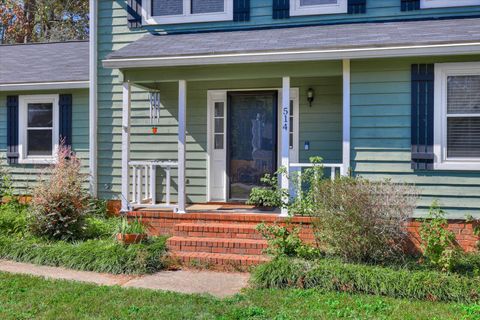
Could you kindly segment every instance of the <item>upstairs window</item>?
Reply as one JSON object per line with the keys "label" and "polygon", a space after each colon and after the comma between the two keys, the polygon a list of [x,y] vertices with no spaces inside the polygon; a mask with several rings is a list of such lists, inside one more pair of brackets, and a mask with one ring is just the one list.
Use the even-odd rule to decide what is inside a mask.
{"label": "upstairs window", "polygon": [[146,4],[144,14],[144,19],[147,24],[174,24],[196,22],[223,21],[233,20],[233,0],[145,0]]}
{"label": "upstairs window", "polygon": [[348,9],[348,5],[347,0],[290,0],[290,16],[313,15],[328,14],[343,13],[347,13]]}
{"label": "upstairs window", "polygon": [[437,169],[467,170],[471,169],[476,170],[480,169],[480,63],[453,63],[451,64],[440,64],[436,65],[435,95],[437,99],[435,101],[435,143],[436,165]]}
{"label": "upstairs window", "polygon": [[480,0],[421,0],[420,3],[420,7],[423,9],[433,8],[452,7],[467,6],[471,6],[480,5]]}

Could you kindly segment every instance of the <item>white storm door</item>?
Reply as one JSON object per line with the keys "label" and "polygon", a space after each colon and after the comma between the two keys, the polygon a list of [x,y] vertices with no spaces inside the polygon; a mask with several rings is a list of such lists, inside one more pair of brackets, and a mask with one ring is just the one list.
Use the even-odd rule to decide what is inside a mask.
{"label": "white storm door", "polygon": [[[290,163],[298,163],[299,159],[299,88],[290,88],[290,123],[289,146],[289,155]],[[281,109],[283,104],[282,97],[282,91],[280,88],[278,91],[278,118],[278,124],[282,123],[281,115],[282,115]],[[281,127],[282,126],[278,125],[278,146],[282,145],[281,144]],[[278,148],[278,160],[280,164],[280,148]]]}
{"label": "white storm door", "polygon": [[226,144],[227,108],[227,91],[208,91],[208,142],[207,144],[209,164],[208,185],[208,201],[226,202],[226,183],[227,179],[226,168]]}

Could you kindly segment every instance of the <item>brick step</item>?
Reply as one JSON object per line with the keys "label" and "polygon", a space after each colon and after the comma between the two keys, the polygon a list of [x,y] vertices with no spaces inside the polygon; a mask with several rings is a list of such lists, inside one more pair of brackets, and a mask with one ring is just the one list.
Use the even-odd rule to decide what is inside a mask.
{"label": "brick step", "polygon": [[246,271],[252,266],[258,265],[269,261],[269,258],[261,256],[230,254],[209,253],[197,252],[173,252],[172,256],[184,265],[191,266],[199,266],[205,268],[212,268],[224,270],[233,270],[231,269]]}
{"label": "brick step", "polygon": [[216,223],[181,223],[174,226],[174,236],[193,237],[221,238],[252,239],[262,240],[263,236],[256,231],[256,224]]}
{"label": "brick step", "polygon": [[228,254],[251,255],[262,255],[263,251],[267,248],[267,240],[249,239],[219,238],[194,237],[184,236],[173,236],[166,241],[170,251],[177,252],[194,252],[217,253]]}

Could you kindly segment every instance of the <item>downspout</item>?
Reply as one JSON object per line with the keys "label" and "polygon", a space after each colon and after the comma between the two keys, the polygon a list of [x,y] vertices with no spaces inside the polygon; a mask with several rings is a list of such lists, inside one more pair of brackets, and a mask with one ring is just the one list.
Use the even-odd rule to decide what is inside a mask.
{"label": "downspout", "polygon": [[89,0],[90,15],[89,18],[89,174],[90,178],[89,183],[90,194],[94,197],[97,197],[97,19],[98,5],[97,0]]}

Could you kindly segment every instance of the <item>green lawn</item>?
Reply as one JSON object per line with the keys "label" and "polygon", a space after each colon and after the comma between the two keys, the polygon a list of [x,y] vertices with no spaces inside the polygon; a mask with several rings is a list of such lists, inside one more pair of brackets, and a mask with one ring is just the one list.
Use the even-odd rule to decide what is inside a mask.
{"label": "green lawn", "polygon": [[417,302],[379,297],[336,293],[325,293],[309,290],[247,290],[243,294],[223,300],[204,295],[191,295],[135,289],[125,289],[118,287],[106,287],[63,281],[54,281],[33,277],[0,273],[0,319],[283,319],[438,319],[480,319],[480,305],[465,305],[427,302]]}

